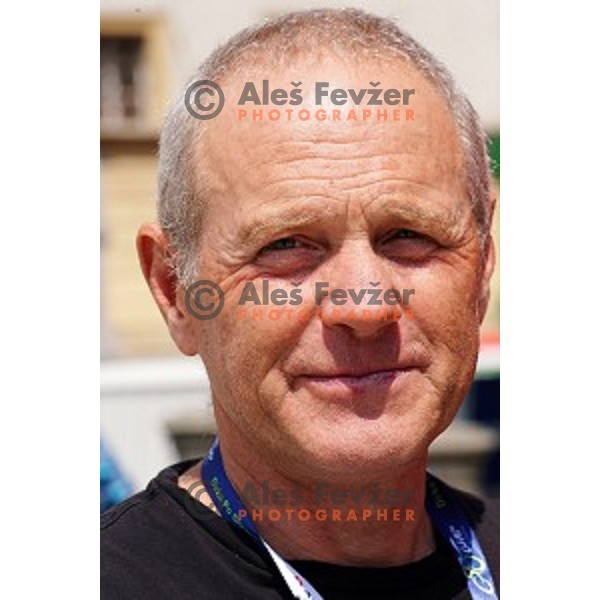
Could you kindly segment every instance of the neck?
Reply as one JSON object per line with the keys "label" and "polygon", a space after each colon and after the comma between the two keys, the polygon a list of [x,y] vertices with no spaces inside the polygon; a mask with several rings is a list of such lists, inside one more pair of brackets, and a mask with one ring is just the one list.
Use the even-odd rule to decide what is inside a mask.
{"label": "neck", "polygon": [[288,560],[313,560],[349,566],[389,566],[406,564],[423,558],[436,550],[432,526],[425,509],[426,454],[418,460],[374,481],[365,474],[358,473],[355,481],[338,485],[334,478],[326,482],[296,480],[262,459],[250,448],[241,447],[240,437],[220,439],[220,446],[226,473],[261,535],[275,551]]}

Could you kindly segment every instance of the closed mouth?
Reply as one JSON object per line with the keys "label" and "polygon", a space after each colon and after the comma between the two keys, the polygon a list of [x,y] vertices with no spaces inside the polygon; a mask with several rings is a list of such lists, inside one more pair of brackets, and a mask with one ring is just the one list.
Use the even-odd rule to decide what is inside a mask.
{"label": "closed mouth", "polygon": [[303,374],[295,378],[296,384],[305,384],[322,388],[338,388],[343,387],[351,389],[362,390],[377,386],[385,385],[389,385],[396,379],[409,373],[420,369],[416,367],[406,367],[400,368],[396,368],[364,371],[357,373],[344,371],[327,374]]}

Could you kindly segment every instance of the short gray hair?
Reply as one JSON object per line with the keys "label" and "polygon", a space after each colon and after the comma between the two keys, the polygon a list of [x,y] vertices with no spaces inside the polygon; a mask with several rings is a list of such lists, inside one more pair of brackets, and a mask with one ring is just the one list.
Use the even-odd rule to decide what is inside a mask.
{"label": "short gray hair", "polygon": [[158,214],[159,222],[171,245],[174,267],[180,282],[188,285],[196,278],[197,242],[201,227],[202,206],[208,194],[207,186],[200,176],[199,166],[192,159],[204,123],[189,115],[184,102],[185,91],[194,81],[207,79],[221,83],[253,55],[257,61],[265,60],[268,49],[274,50],[268,64],[289,64],[290,59],[308,52],[347,50],[356,50],[366,57],[380,58],[387,57],[398,58],[409,62],[435,86],[445,100],[453,116],[464,155],[468,194],[479,230],[482,247],[489,235],[493,208],[490,196],[490,174],[485,134],[477,114],[469,101],[457,87],[448,70],[430,53],[389,19],[378,17],[356,9],[322,9],[290,13],[242,31],[216,50],[198,68],[168,110],[161,134],[159,147]]}

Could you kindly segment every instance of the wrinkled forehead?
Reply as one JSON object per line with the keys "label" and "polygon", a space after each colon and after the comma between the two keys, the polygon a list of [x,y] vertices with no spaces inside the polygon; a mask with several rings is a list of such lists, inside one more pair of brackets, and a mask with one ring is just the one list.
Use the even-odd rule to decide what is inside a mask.
{"label": "wrinkled forehead", "polygon": [[399,161],[412,161],[411,157],[427,155],[431,158],[420,177],[435,179],[444,177],[464,187],[465,177],[463,156],[455,124],[446,102],[432,83],[412,65],[405,61],[322,57],[317,60],[309,57],[285,66],[271,67],[258,62],[239,68],[222,83],[225,100],[224,108],[216,118],[205,122],[201,145],[196,148],[198,161],[209,176],[211,188],[220,189],[243,182],[247,189],[259,189],[270,170],[283,167],[289,161],[310,163],[311,176],[335,177],[340,175],[335,165],[349,148],[358,159],[362,153],[371,157],[365,168],[393,169]]}

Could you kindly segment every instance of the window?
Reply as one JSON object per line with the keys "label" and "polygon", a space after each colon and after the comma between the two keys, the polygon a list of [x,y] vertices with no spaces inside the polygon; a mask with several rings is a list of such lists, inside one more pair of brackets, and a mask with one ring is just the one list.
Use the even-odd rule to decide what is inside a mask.
{"label": "window", "polygon": [[143,122],[146,116],[144,99],[146,90],[142,57],[143,39],[138,36],[101,36],[100,41],[101,69],[101,115],[102,123],[118,127],[128,123]]}

